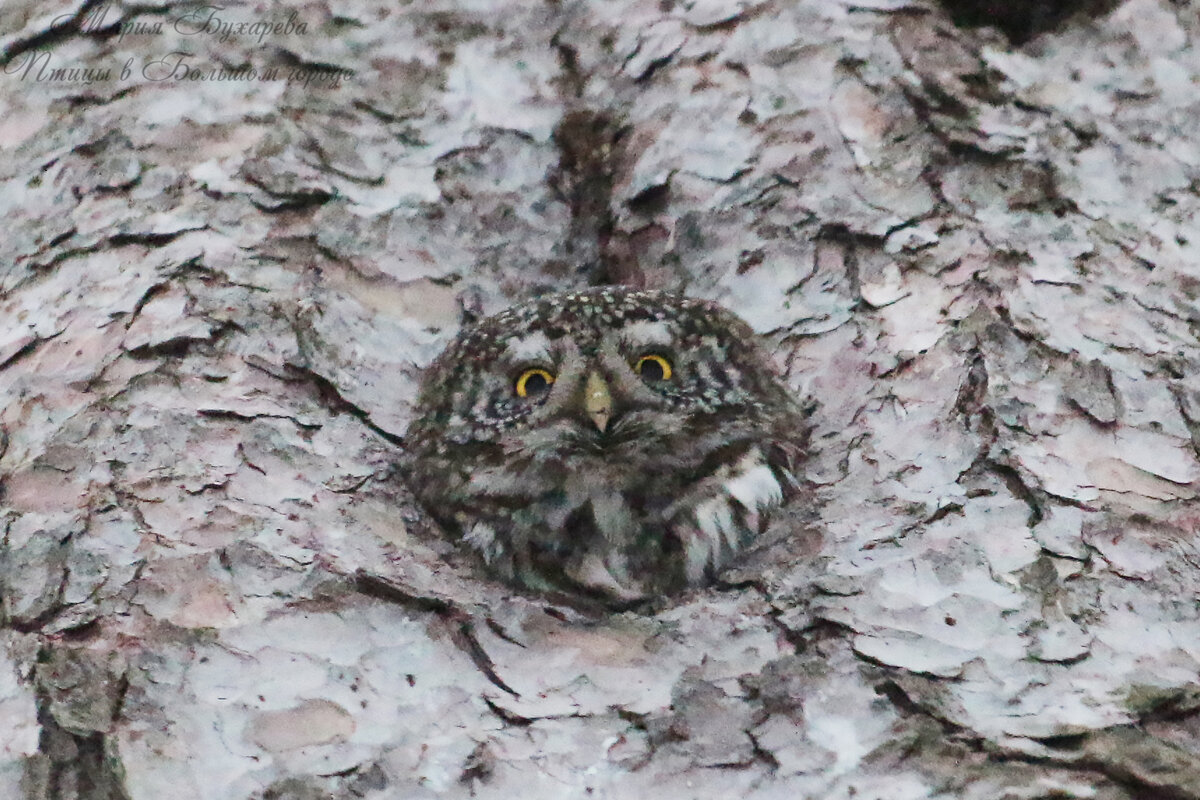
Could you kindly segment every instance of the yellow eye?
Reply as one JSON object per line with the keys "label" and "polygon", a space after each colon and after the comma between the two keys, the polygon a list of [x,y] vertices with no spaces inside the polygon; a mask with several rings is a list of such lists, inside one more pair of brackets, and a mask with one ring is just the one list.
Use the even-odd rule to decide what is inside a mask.
{"label": "yellow eye", "polygon": [[634,369],[642,378],[648,381],[662,381],[669,380],[672,376],[672,368],[670,362],[662,356],[654,354],[650,354],[640,357],[635,364]]}
{"label": "yellow eye", "polygon": [[522,398],[541,395],[547,391],[556,379],[549,371],[539,368],[531,368],[522,372],[516,381],[514,389],[517,395]]}

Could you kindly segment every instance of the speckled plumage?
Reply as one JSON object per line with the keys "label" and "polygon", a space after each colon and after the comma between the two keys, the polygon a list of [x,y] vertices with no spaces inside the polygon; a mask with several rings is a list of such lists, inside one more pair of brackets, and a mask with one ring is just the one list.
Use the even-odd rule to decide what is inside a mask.
{"label": "speckled plumage", "polygon": [[[495,315],[460,333],[430,367],[422,382],[416,418],[409,431],[405,471],[423,508],[480,554],[493,571],[524,586],[619,602],[636,600],[708,581],[763,530],[771,512],[796,489],[794,470],[806,439],[803,414],[773,370],[749,326],[716,304],[665,292],[604,287],[543,297]],[[543,368],[554,381],[536,397],[517,396],[518,375]],[[639,367],[645,356],[662,357],[672,368],[669,379],[660,366]]]}

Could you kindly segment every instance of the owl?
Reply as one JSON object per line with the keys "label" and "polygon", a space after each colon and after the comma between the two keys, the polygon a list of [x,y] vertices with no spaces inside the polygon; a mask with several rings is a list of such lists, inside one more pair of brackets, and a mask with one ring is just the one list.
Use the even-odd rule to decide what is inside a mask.
{"label": "owl", "polygon": [[763,532],[772,512],[798,492],[797,467],[804,454],[807,429],[804,410],[772,369],[767,355],[747,324],[717,304],[667,292],[607,286],[544,296],[490,317],[461,332],[425,372],[418,397],[417,414],[406,436],[405,475],[422,508],[480,556],[493,573],[529,589],[617,605],[630,604],[710,581]]}

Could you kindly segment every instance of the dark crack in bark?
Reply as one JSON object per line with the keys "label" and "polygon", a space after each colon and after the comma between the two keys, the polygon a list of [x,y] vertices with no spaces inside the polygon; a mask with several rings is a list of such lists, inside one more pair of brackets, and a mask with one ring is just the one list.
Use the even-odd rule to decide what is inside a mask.
{"label": "dark crack in bark", "polygon": [[612,198],[613,191],[614,161],[621,142],[622,124],[610,110],[578,109],[565,114],[554,131],[554,142],[560,154],[558,170],[553,180],[557,192],[570,209],[571,217],[566,251],[575,269],[583,273],[590,285],[624,282],[629,279],[621,265],[612,263],[609,244],[613,229]]}
{"label": "dark crack in bark", "polygon": [[433,613],[443,620],[449,628],[450,637],[457,647],[469,657],[481,673],[494,685],[515,698],[521,696],[499,676],[494,662],[480,643],[475,632],[474,622],[466,611],[440,598],[414,595],[394,583],[361,571],[354,576],[357,589],[363,594],[425,613]]}
{"label": "dark crack in bark", "polygon": [[42,648],[35,672],[37,692],[38,721],[41,727],[37,753],[28,759],[22,781],[24,800],[131,800],[125,788],[123,771],[115,741],[110,734],[111,725],[118,719],[128,683],[118,664],[101,662],[92,653],[56,644]]}
{"label": "dark crack in bark", "polygon": [[1092,17],[1106,14],[1120,4],[1121,0],[1061,0],[1051,3],[1040,0],[940,0],[958,26],[969,27],[994,26],[1003,32],[1014,45],[1021,45],[1039,35],[1053,31],[1070,22],[1074,18]]}

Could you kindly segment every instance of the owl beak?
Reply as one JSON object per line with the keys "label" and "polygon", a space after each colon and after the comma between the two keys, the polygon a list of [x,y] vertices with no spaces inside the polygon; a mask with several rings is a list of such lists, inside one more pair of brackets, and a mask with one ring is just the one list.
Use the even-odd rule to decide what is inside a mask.
{"label": "owl beak", "polygon": [[584,408],[587,415],[600,432],[604,433],[612,416],[613,408],[612,396],[607,383],[597,372],[593,371],[588,376],[584,391]]}

